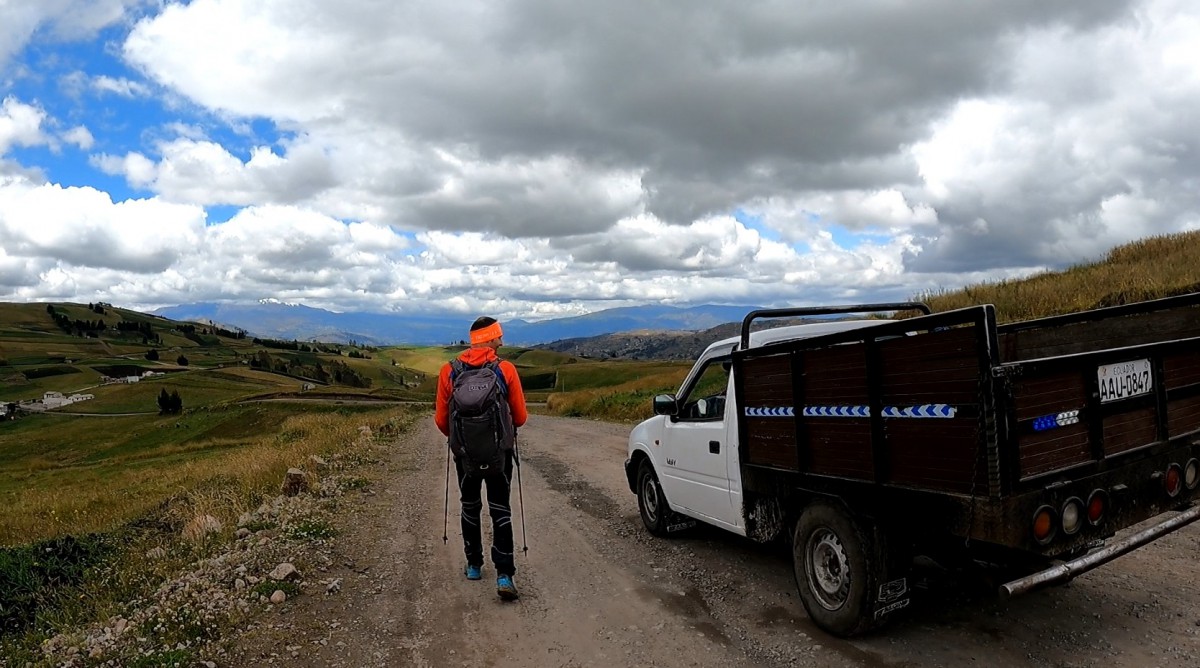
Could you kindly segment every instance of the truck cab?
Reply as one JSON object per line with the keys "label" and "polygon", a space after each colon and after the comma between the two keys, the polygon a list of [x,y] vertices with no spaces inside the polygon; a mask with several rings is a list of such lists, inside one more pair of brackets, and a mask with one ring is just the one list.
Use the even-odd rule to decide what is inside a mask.
{"label": "truck cab", "polygon": [[[625,469],[632,490],[637,494],[643,520],[653,533],[661,535],[689,527],[699,520],[744,536],[747,529],[743,511],[735,391],[732,372],[732,353],[739,346],[740,337],[732,337],[712,343],[699,357],[675,394],[657,396],[654,400],[655,416],[637,425],[631,432]],[[751,333],[752,347],[787,340],[798,340],[881,324],[887,320],[847,320],[793,325]]]}

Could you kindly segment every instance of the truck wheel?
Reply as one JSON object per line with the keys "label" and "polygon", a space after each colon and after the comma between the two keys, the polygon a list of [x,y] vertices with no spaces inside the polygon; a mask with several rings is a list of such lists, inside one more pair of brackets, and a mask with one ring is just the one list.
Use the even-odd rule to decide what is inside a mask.
{"label": "truck wheel", "polygon": [[793,540],[793,559],[796,584],[805,609],[816,625],[834,635],[848,637],[866,632],[878,624],[874,616],[874,594],[887,579],[887,563],[875,532],[858,520],[842,506],[818,501],[806,507],[797,522]]}
{"label": "truck wheel", "polygon": [[667,528],[671,513],[663,491],[649,460],[643,460],[639,468],[637,481],[639,510],[643,522],[649,532],[656,536],[664,536],[668,533]]}

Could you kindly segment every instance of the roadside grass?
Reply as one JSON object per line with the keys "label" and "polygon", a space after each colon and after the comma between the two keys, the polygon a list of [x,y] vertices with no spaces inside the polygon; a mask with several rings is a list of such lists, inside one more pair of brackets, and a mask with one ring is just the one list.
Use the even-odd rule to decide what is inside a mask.
{"label": "roadside grass", "polygon": [[[191,412],[181,416],[161,417],[156,415],[99,418],[35,415],[0,425],[0,501],[7,510],[0,517],[0,544],[16,544],[70,533],[101,531],[143,513],[168,497],[207,477],[204,470],[240,449],[251,446],[261,434],[245,433],[240,437],[219,435],[222,426],[232,430],[246,423],[268,430],[279,427],[291,411],[285,406],[273,411],[239,407],[209,412]],[[207,438],[202,435],[215,431],[219,434]]]}
{"label": "roadside grass", "polygon": [[289,599],[296,597],[300,592],[299,586],[294,583],[283,581],[266,580],[253,586],[250,591],[257,596],[268,598],[277,590],[283,591]]}
{"label": "roadside grass", "polygon": [[659,364],[645,365],[656,367],[654,374],[636,378],[610,387],[604,387],[561,393],[554,393],[547,396],[545,410],[548,414],[569,417],[582,417],[622,423],[636,423],[653,415],[652,400],[655,395],[676,392],[690,366],[684,363],[679,363],[665,369],[659,368]]}
{"label": "roadside grass", "polygon": [[288,526],[284,533],[291,538],[306,540],[321,539],[325,539],[337,535],[337,530],[329,522],[318,519],[307,519],[298,523]]}
{"label": "roadside grass", "polygon": [[[401,431],[426,412],[403,407],[280,405],[224,406],[179,418],[112,418],[119,427],[108,439],[109,450],[97,453],[94,439],[82,439],[84,425],[59,434],[63,439],[54,446],[43,440],[23,449],[12,448],[37,431],[37,415],[6,425],[24,428],[19,433],[0,426],[0,502],[6,508],[0,519],[0,558],[0,657],[35,662],[41,642],[57,633],[114,616],[136,599],[143,599],[182,566],[203,557],[232,534],[237,518],[277,494],[286,469],[311,466],[310,456],[352,464],[361,455],[355,444],[364,425],[377,434]],[[164,650],[218,633],[207,620],[178,618],[163,627],[138,631],[161,642]],[[205,514],[217,518],[225,528],[208,540],[188,541],[181,534],[188,522]],[[335,535],[334,527],[318,518],[288,526],[289,538],[317,540]],[[170,665],[171,655],[157,653],[151,665]],[[128,432],[143,438],[134,448],[120,437]],[[150,557],[146,551],[160,546],[167,557]],[[98,419],[75,418],[80,424]]]}
{"label": "roadside grass", "polygon": [[925,302],[935,311],[944,311],[987,303],[995,304],[1000,322],[1020,321],[1200,291],[1200,230],[1182,233],[1150,237],[1114,248],[1101,260],[1072,267],[1062,271],[1041,273],[1027,278],[977,284],[954,290],[936,290],[917,295],[914,299]]}
{"label": "roadside grass", "polygon": [[646,379],[655,380],[665,378],[676,378],[676,389],[692,362],[668,361],[647,361],[607,360],[605,361],[583,361],[558,368],[558,382],[554,389],[559,392],[570,392],[578,390],[609,388],[617,389],[628,383]]}

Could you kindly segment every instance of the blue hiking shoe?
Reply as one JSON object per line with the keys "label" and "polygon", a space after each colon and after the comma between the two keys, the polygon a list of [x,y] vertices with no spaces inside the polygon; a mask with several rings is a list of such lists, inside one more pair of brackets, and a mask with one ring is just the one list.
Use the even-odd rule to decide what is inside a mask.
{"label": "blue hiking shoe", "polygon": [[482,580],[481,566],[468,564],[465,568],[465,575],[468,580]]}
{"label": "blue hiking shoe", "polygon": [[507,601],[516,600],[519,596],[518,592],[510,575],[500,575],[497,579],[497,593],[500,598]]}

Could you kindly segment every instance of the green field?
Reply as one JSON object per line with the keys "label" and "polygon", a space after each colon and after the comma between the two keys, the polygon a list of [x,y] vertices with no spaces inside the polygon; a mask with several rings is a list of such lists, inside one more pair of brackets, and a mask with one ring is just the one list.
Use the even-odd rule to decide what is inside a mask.
{"label": "green field", "polygon": [[[0,402],[39,399],[47,391],[94,394],[94,399],[0,423],[0,501],[10,510],[0,522],[0,543],[16,543],[84,531],[102,530],[134,516],[225,468],[231,456],[273,448],[287,430],[286,422],[312,414],[351,410],[338,402],[349,398],[432,401],[440,367],[463,350],[462,346],[402,346],[352,351],[344,345],[342,353],[282,349],[254,343],[251,339],[219,336],[194,326],[105,305],[103,315],[77,304],[53,304],[54,311],[72,320],[104,321],[107,327],[94,337],[68,333],[59,328],[45,304],[0,304]],[[644,393],[646,387],[674,389],[688,365],[679,363],[582,360],[551,351],[506,347],[500,351],[528,382],[527,400],[542,404],[555,397],[564,414],[604,414],[605,388]],[[367,381],[368,387],[314,383],[292,373],[253,367],[264,356],[291,369],[345,366]],[[159,415],[158,398],[163,391],[181,396],[182,415]],[[149,369],[165,373],[130,383],[102,383],[102,376],[137,375]],[[244,403],[255,398],[304,397],[305,403]],[[359,407],[351,409],[384,416],[399,411],[396,406]],[[148,323],[151,331],[117,331],[118,323]],[[650,401],[640,401],[620,414],[648,412]],[[151,349],[158,351],[158,361],[145,359]],[[176,364],[179,355],[187,356],[187,367]]]}

